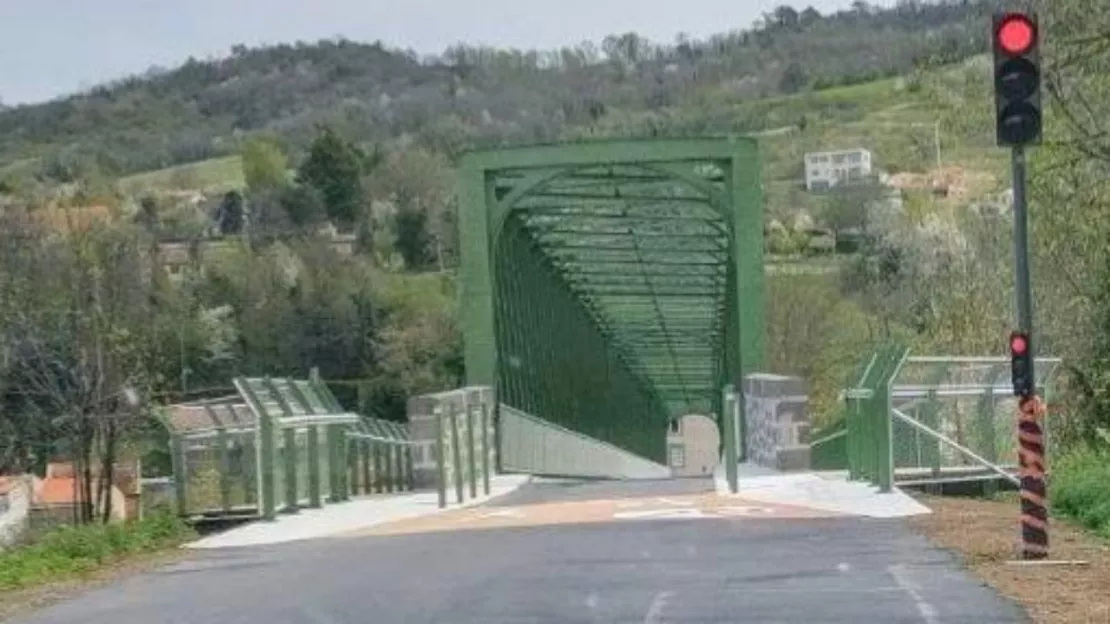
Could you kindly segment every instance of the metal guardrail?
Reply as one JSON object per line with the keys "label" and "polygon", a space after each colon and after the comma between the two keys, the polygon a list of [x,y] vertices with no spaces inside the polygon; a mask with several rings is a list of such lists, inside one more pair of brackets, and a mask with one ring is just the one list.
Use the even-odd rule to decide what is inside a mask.
{"label": "metal guardrail", "polygon": [[454,489],[455,502],[459,504],[479,496],[479,484],[484,495],[489,495],[491,490],[491,476],[495,472],[498,459],[496,451],[497,432],[494,426],[493,390],[487,387],[469,387],[451,391],[413,397],[408,402],[408,414],[411,438],[417,457],[414,466],[416,487],[434,485],[438,492],[438,502],[440,509],[448,505],[448,491]]}
{"label": "metal guardrail", "polygon": [[893,489],[894,479],[891,407],[891,384],[908,357],[908,349],[898,345],[886,345],[877,350],[864,367],[858,381],[844,393],[849,479],[868,481],[882,492],[889,492]]}
{"label": "metal guardrail", "polygon": [[[812,446],[828,447],[830,460],[837,460],[834,445],[843,436],[850,479],[868,481],[883,491],[889,491],[895,483],[905,481],[908,474],[911,482],[939,482],[949,478],[990,480],[1000,478],[1014,482],[1013,465],[1007,458],[1017,458],[1012,411],[1001,407],[1014,399],[1008,383],[1008,359],[995,357],[958,357],[910,356],[907,348],[889,344],[878,349],[859,369],[857,380],[840,394],[845,406],[844,428],[814,442]],[[1047,398],[1053,395],[1053,379],[1061,361],[1057,358],[1040,358],[1038,387]]]}

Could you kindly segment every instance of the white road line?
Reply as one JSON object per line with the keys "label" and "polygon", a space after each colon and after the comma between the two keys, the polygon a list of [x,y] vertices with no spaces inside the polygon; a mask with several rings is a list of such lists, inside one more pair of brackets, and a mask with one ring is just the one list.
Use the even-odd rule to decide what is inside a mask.
{"label": "white road line", "polygon": [[655,595],[649,607],[649,609],[643,621],[646,624],[661,624],[664,622],[663,615],[663,611],[668,600],[674,595],[674,591],[662,591]]}
{"label": "white road line", "polygon": [[695,505],[695,501],[689,500],[685,500],[677,501],[672,499],[666,498],[656,498],[656,502],[657,501],[663,504],[668,505],[680,507],[687,507]]}
{"label": "white road line", "polygon": [[935,607],[925,600],[918,589],[917,585],[910,579],[904,566],[900,565],[893,565],[888,567],[888,571],[900,588],[906,592],[914,601],[917,609],[923,620],[927,624],[940,624],[939,615]]}

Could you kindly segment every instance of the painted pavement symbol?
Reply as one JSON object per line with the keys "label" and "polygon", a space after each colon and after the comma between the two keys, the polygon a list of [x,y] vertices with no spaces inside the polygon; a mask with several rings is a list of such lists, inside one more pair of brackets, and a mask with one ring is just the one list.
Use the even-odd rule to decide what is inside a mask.
{"label": "painted pavement symbol", "polygon": [[731,506],[721,508],[706,510],[696,508],[674,509],[653,509],[637,511],[626,511],[613,513],[613,519],[697,519],[731,517],[756,515],[761,514],[774,514],[775,510],[764,507],[738,506]]}

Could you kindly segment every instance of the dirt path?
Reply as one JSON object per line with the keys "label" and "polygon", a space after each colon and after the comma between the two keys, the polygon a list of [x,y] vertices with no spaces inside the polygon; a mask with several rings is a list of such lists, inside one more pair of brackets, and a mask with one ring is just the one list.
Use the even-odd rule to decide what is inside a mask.
{"label": "dirt path", "polygon": [[1002,593],[1023,605],[1035,622],[1049,624],[1110,624],[1110,543],[1057,519],[1050,524],[1051,560],[1080,560],[1090,562],[1085,566],[1052,566],[1024,567],[1006,563],[1015,559],[1018,541],[1017,500],[995,501],[948,497],[923,497],[919,499],[934,511],[932,515],[915,517],[911,521],[914,527],[940,546],[960,554],[971,571]]}

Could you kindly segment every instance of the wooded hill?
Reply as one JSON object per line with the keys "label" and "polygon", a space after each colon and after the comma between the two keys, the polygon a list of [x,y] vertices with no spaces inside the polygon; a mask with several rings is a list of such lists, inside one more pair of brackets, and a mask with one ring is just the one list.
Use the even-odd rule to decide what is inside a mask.
{"label": "wooded hill", "polygon": [[544,52],[456,46],[428,59],[383,44],[334,40],[250,49],[237,45],[225,59],[189,60],[173,70],[158,69],[43,104],[22,106],[0,111],[0,181],[21,175],[63,182],[94,176],[116,177],[239,152],[243,136],[263,132],[278,134],[289,152],[299,155],[312,140],[314,125],[327,121],[363,147],[386,145],[400,139],[451,154],[468,145],[560,139],[610,118],[639,111],[674,111],[683,123],[608,127],[606,133],[684,134],[763,129],[766,117],[714,115],[712,110],[724,105],[908,73],[915,68],[957,61],[986,49],[985,20],[997,0],[950,0],[936,4],[907,0],[890,9],[856,2],[851,9],[828,15],[783,6],[764,16],[755,26],[699,40],[678,36],[673,43],[650,42],[633,33],[613,35],[600,42]]}

